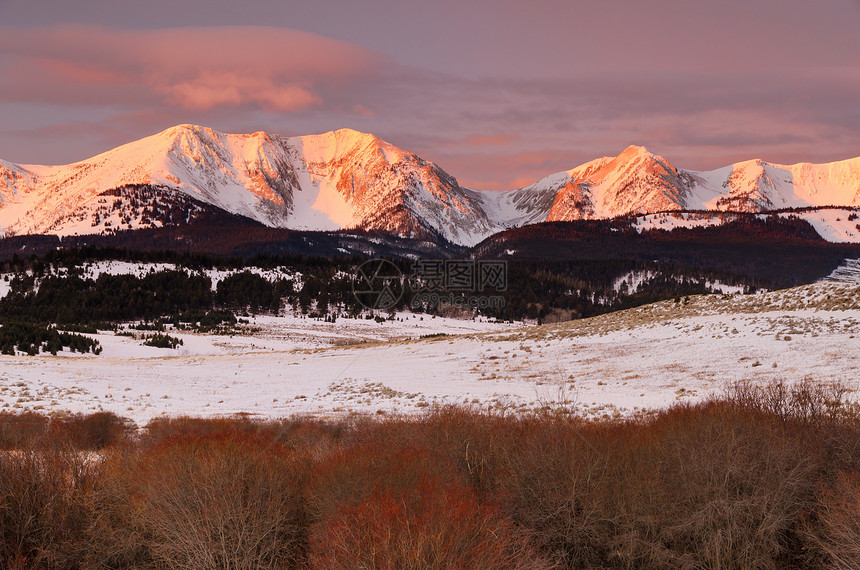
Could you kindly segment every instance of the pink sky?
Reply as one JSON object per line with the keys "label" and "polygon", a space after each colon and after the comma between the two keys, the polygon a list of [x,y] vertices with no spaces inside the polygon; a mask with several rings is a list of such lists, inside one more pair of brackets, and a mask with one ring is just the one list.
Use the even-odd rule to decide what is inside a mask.
{"label": "pink sky", "polygon": [[644,145],[684,168],[706,169],[753,157],[778,162],[824,162],[860,155],[860,0],[759,0],[614,2],[473,0],[418,2],[386,0],[294,2],[279,0],[250,0],[228,5],[200,0],[154,0],[142,3],[0,0],[0,158],[14,162],[47,164],[73,162],[179,123],[198,123],[229,132],[267,131],[284,135],[309,134],[344,127],[368,131],[439,164],[466,185],[490,189],[513,188],[600,156],[616,154],[630,144]]}

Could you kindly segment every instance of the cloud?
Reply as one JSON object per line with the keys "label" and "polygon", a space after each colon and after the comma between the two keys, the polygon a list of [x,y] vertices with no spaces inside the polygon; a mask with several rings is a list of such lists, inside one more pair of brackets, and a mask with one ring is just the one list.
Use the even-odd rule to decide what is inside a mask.
{"label": "cloud", "polygon": [[[803,160],[823,162],[860,155],[860,75],[856,63],[834,62],[831,66],[723,69],[670,69],[643,57],[634,70],[611,67],[562,74],[552,78],[525,78],[513,72],[507,77],[464,76],[418,68],[355,45],[299,31],[265,27],[222,27],[133,30],[99,27],[61,26],[23,30],[0,29],[0,158],[48,163],[82,158],[179,123],[198,123],[228,132],[266,131],[286,135],[310,134],[346,127],[370,132],[433,161],[471,187],[509,189],[601,156],[615,155],[630,144],[642,144],[681,167],[705,170],[755,156],[782,163]],[[77,128],[89,135],[74,136]]]}
{"label": "cloud", "polygon": [[[779,162],[802,160],[825,162],[860,154],[860,108],[855,104],[860,90],[860,75],[846,73],[845,69],[797,69],[784,71],[715,73],[657,72],[618,73],[611,70],[582,76],[574,80],[464,80],[434,76],[420,96],[422,114],[411,119],[400,140],[405,140],[410,133],[426,133],[412,148],[463,179],[507,181],[513,186],[519,183],[511,166],[531,170],[532,166],[511,155],[538,149],[557,152],[571,162],[552,161],[545,166],[562,170],[600,156],[616,154],[630,144],[642,144],[685,168],[708,169],[725,165],[730,161],[759,157]],[[494,149],[469,133],[493,136],[516,133],[517,140]],[[496,173],[489,172],[490,155],[495,156]],[[448,93],[458,93],[457,103]]]}
{"label": "cloud", "polygon": [[456,177],[461,185],[484,190],[508,190],[529,185],[551,173],[569,169],[573,166],[586,161],[585,157],[565,150],[532,148],[509,151],[494,149],[488,152],[483,148],[469,149],[459,146],[453,147],[439,146],[429,153],[437,164]]}
{"label": "cloud", "polygon": [[468,136],[464,142],[466,145],[479,147],[494,146],[505,146],[515,142],[518,138],[515,133],[501,133],[499,134],[476,134]]}
{"label": "cloud", "polygon": [[351,44],[296,30],[253,26],[247,27],[177,28],[154,30],[129,30],[84,26],[58,26],[24,30],[0,29],[0,101],[131,106],[160,105],[196,110],[248,106],[276,112],[296,112],[324,104],[327,92],[356,81],[364,81],[377,73],[384,61],[383,56]]}
{"label": "cloud", "polygon": [[240,106],[246,104],[255,104],[270,110],[288,112],[306,109],[322,103],[322,99],[305,81],[293,82],[277,82],[268,77],[245,73],[231,72],[207,72],[183,81],[176,81],[156,86],[155,90],[168,96],[166,101],[186,109],[205,110],[225,106]]}

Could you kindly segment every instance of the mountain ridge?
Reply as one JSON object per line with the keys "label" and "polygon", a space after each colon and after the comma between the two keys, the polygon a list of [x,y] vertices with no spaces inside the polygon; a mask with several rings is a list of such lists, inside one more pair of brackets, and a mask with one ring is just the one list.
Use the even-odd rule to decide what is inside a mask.
{"label": "mountain ridge", "polygon": [[[248,134],[226,134],[204,126],[182,124],[72,164],[53,166],[17,164],[0,160],[0,227],[5,235],[42,234],[73,235],[152,227],[177,218],[151,215],[188,202],[179,195],[274,228],[319,231],[361,229],[470,246],[501,230],[540,222],[611,218],[624,215],[693,210],[760,212],[778,209],[831,206],[852,207],[860,205],[860,157],[831,163],[782,165],[754,159],[707,171],[684,170],[644,147],[631,145],[614,157],[602,157],[548,176],[522,188],[498,192],[467,188],[435,164],[368,133],[344,129],[313,135],[286,137],[260,131]],[[136,187],[159,188],[134,200],[109,191]]]}

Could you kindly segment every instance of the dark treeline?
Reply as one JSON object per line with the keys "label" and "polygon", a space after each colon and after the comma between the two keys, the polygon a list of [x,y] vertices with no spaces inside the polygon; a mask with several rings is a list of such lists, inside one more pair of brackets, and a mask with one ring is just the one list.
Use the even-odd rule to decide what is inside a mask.
{"label": "dark treeline", "polygon": [[[753,292],[759,288],[769,288],[773,285],[767,280],[740,276],[726,271],[684,267],[665,263],[623,260],[543,261],[510,260],[508,264],[508,290],[504,295],[507,303],[503,309],[484,312],[501,319],[514,320],[523,318],[565,320],[588,317],[671,298],[714,292],[707,285],[708,281],[743,287],[746,292]],[[643,278],[636,292],[622,288],[617,292],[614,287],[617,279],[631,273]]]}
{"label": "dark treeline", "polygon": [[203,269],[241,269],[249,267],[268,269],[287,267],[300,271],[306,268],[317,268],[361,263],[365,258],[358,256],[344,256],[333,258],[286,254],[260,254],[247,257],[222,255],[174,250],[143,250],[110,246],[104,247],[90,245],[88,246],[54,249],[42,254],[23,255],[16,253],[0,262],[0,273],[18,272],[29,270],[41,275],[50,266],[73,268],[87,262],[110,261],[123,261],[131,263],[169,263],[196,270]]}
{"label": "dark treeline", "polygon": [[59,331],[54,327],[45,327],[24,323],[13,322],[4,324],[0,329],[0,353],[10,355],[16,354],[16,350],[29,355],[35,355],[41,352],[55,355],[66,347],[72,352],[79,352],[83,353],[92,352],[97,355],[101,352],[101,346],[97,341],[75,332]]}
{"label": "dark treeline", "polygon": [[212,315],[224,313],[215,324],[228,320],[236,322],[234,313],[258,313],[277,314],[288,306],[304,313],[348,312],[356,316],[362,309],[352,294],[352,282],[350,276],[336,276],[334,267],[316,267],[302,264],[303,273],[298,289],[288,277],[269,280],[249,271],[236,272],[220,281],[213,292],[210,277],[193,271],[175,270],[154,271],[143,276],[102,274],[97,279],[85,278],[72,272],[65,276],[47,275],[37,279],[35,275],[20,275],[10,279],[11,292],[0,300],[0,323],[23,322],[72,326],[93,324],[98,325],[140,320],[162,320],[176,324],[195,323],[200,327],[207,327]]}
{"label": "dark treeline", "polygon": [[139,278],[132,275],[102,275],[95,279],[86,279],[76,276],[49,276],[42,278],[36,291],[22,289],[20,284],[13,281],[12,292],[0,301],[0,314],[5,321],[26,321],[44,323],[55,323],[60,325],[99,322],[117,322],[129,320],[150,319],[185,311],[211,308],[212,303],[211,280],[206,277],[181,271],[160,271]]}
{"label": "dark treeline", "polygon": [[547,222],[499,232],[475,247],[469,252],[480,258],[510,258],[548,261],[567,260],[622,260],[657,261],[678,266],[699,268],[709,271],[723,271],[769,282],[778,287],[788,287],[813,282],[828,275],[846,258],[860,258],[860,244],[825,242],[805,220],[772,216],[759,217],[755,214],[725,213],[732,221],[713,227],[668,230],[654,229],[637,233],[628,217],[609,220],[583,220],[572,222]]}
{"label": "dark treeline", "polygon": [[656,229],[637,232],[630,216],[606,220],[581,220],[566,222],[545,222],[499,232],[470,249],[440,240],[405,238],[365,231],[311,232],[259,227],[212,226],[170,227],[124,231],[103,235],[67,236],[14,236],[0,240],[0,260],[9,261],[33,254],[66,256],[66,252],[87,252],[88,256],[108,255],[143,261],[177,262],[189,267],[199,263],[215,265],[257,263],[279,259],[328,259],[335,263],[351,256],[409,259],[414,258],[461,258],[560,261],[618,260],[657,261],[672,265],[722,271],[768,281],[782,288],[812,282],[828,274],[846,257],[860,257],[860,244],[825,242],[808,222],[797,217],[736,212],[709,213],[693,212],[690,216],[722,218],[726,223],[713,227],[668,230]]}
{"label": "dark treeline", "polygon": [[[0,301],[0,321],[68,325],[92,324],[170,318],[187,312],[227,311],[233,314],[277,314],[285,310],[321,318],[357,317],[368,312],[353,293],[353,274],[364,259],[358,257],[333,259],[286,256],[259,256],[248,259],[168,252],[157,253],[109,249],[87,248],[79,250],[57,250],[42,257],[14,258],[0,264],[0,270],[10,276],[11,293]],[[457,291],[437,304],[412,302],[424,290],[413,278],[413,260],[392,260],[403,272],[403,296],[385,312],[408,310],[433,314],[467,316],[477,314],[504,320],[534,319],[545,322],[587,317],[669,298],[711,292],[708,281],[740,286],[748,291],[771,286],[768,281],[736,275],[726,271],[683,267],[665,263],[622,260],[536,262],[519,260],[508,261],[504,290]],[[97,279],[85,278],[81,268],[85,262],[119,260],[134,263],[173,263],[186,269],[156,271],[143,276],[101,274]],[[456,305],[457,300],[482,296],[499,297],[503,302],[464,311]],[[199,271],[208,268],[234,271],[213,289],[211,279]],[[637,290],[616,289],[618,279],[629,274],[641,281]],[[272,269],[275,277],[265,278],[253,272],[249,268]]]}
{"label": "dark treeline", "polygon": [[235,256],[247,259],[257,256],[318,256],[334,258],[352,255],[367,255],[373,257],[452,257],[460,254],[466,249],[441,239],[433,240],[414,238],[404,238],[385,233],[352,229],[333,232],[303,231],[253,226],[217,225],[172,226],[157,228],[117,231],[102,235],[98,234],[77,236],[31,235],[13,236],[0,240],[0,260],[10,259],[15,255],[42,255],[60,249],[79,249],[83,248],[116,249],[154,253],[172,251],[190,255],[202,254],[226,257]]}
{"label": "dark treeline", "polygon": [[442,408],[424,416],[256,421],[251,419],[156,418],[137,433],[130,422],[110,413],[50,417],[31,412],[0,414],[0,567],[21,569],[146,568],[370,568],[487,569],[613,568],[622,569],[707,568],[860,568],[860,419],[841,387],[808,383],[759,387],[739,383],[722,397],[694,405],[679,405],[649,416],[617,420],[586,419],[552,409],[525,415],[483,413],[477,409]]}

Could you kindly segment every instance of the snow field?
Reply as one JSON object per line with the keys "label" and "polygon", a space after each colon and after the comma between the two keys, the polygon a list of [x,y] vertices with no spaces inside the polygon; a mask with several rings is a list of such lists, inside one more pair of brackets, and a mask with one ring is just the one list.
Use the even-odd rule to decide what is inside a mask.
{"label": "snow field", "polygon": [[105,350],[100,356],[0,357],[0,410],[89,411],[108,410],[143,423],[154,416],[184,414],[212,416],[247,413],[267,418],[297,414],[412,413],[448,403],[514,412],[549,407],[572,408],[591,416],[616,416],[642,413],[680,401],[693,401],[721,391],[729,382],[813,379],[822,382],[841,380],[856,389],[860,348],[860,285],[839,283],[822,283],[758,295],[716,295],[691,297],[689,303],[669,301],[584,320],[541,326],[530,326],[401,315],[393,322],[340,319],[334,324],[294,317],[259,317],[251,321],[246,335],[218,336],[175,332],[185,343],[177,350],[143,347],[135,339],[107,334],[97,335]]}

